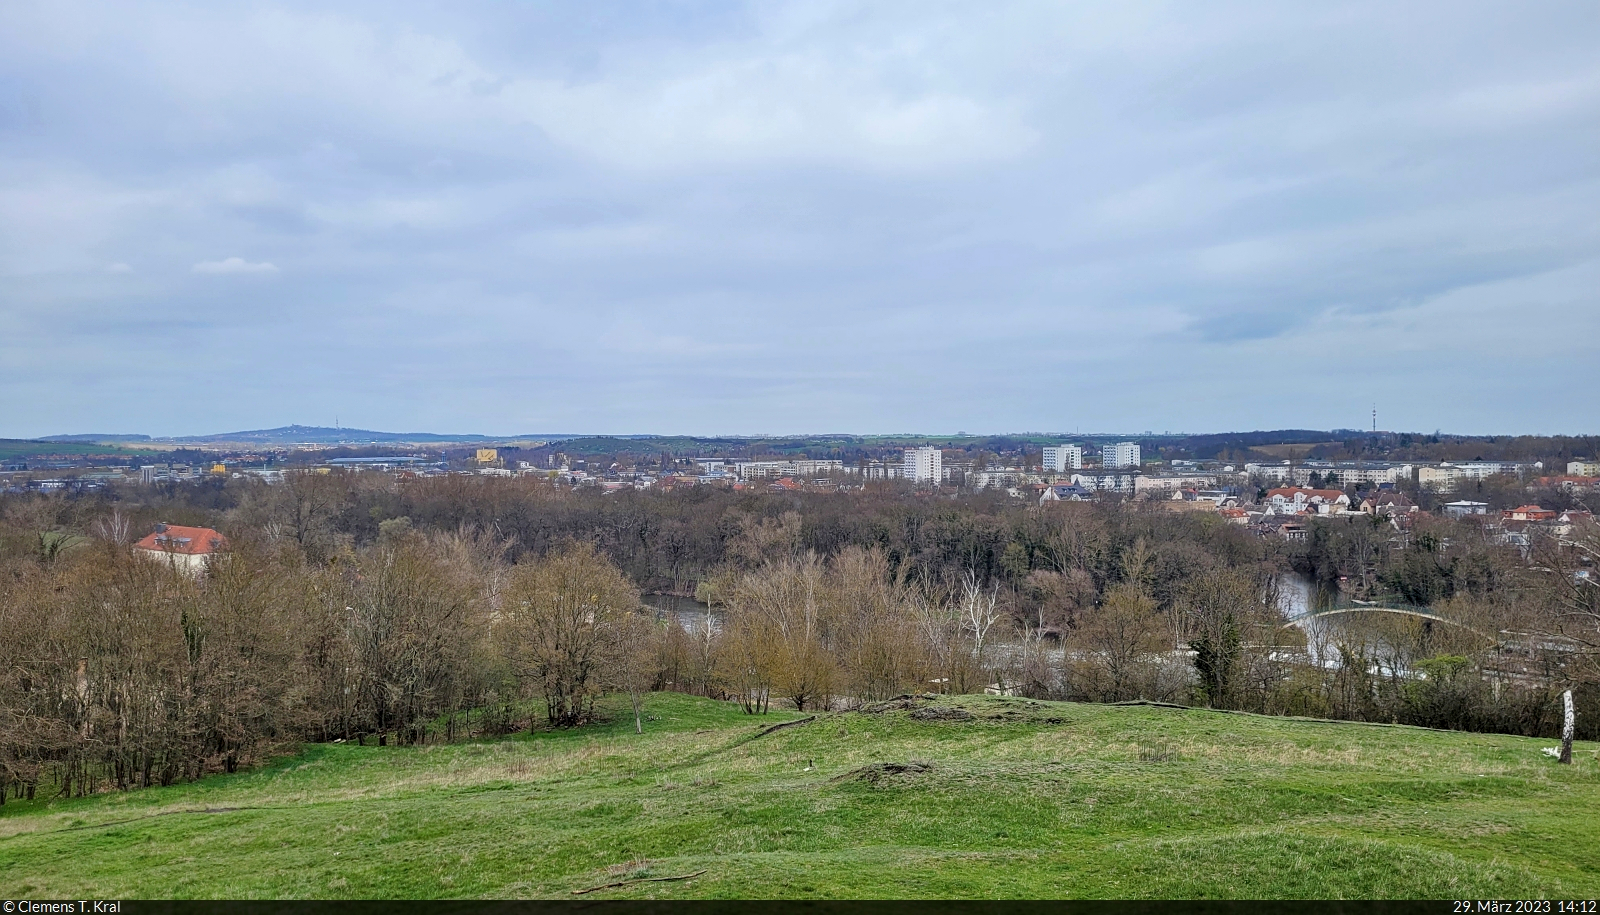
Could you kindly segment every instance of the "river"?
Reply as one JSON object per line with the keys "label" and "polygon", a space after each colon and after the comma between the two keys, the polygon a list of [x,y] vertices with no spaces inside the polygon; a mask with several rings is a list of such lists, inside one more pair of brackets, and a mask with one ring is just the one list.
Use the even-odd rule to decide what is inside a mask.
{"label": "river", "polygon": [[658,620],[672,620],[690,633],[702,632],[709,623],[713,635],[721,630],[720,614],[711,612],[708,605],[689,597],[667,594],[646,594],[642,596],[642,603],[655,612]]}
{"label": "river", "polygon": [[1331,642],[1328,622],[1313,615],[1317,610],[1327,609],[1332,603],[1325,589],[1319,588],[1310,576],[1294,572],[1284,572],[1277,576],[1279,607],[1285,619],[1305,633],[1308,653],[1313,664],[1326,668],[1339,667],[1342,657],[1337,647]]}

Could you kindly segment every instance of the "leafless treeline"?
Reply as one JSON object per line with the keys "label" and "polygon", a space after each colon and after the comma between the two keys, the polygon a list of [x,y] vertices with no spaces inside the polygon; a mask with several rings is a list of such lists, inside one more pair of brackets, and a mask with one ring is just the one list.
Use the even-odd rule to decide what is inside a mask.
{"label": "leafless treeline", "polygon": [[[1003,503],[780,502],[695,494],[609,502],[511,481],[448,480],[415,491],[307,476],[281,488],[254,487],[220,509],[36,497],[0,501],[0,780],[9,796],[160,784],[246,764],[295,741],[374,740],[410,743],[589,720],[604,692],[631,694],[635,727],[642,693],[665,688],[731,699],[755,714],[772,707],[827,708],[910,692],[1001,690],[1039,698],[1115,701],[1142,698],[1265,712],[1332,716],[1532,733],[1550,730],[1550,690],[1576,684],[1583,710],[1593,709],[1600,612],[1572,549],[1546,543],[1529,561],[1451,527],[1396,549],[1376,526],[1339,528],[1299,555],[1214,520],[1092,504],[1019,509]],[[1324,579],[1348,565],[1366,575],[1435,590],[1448,627],[1406,618],[1352,619],[1305,634],[1282,623],[1277,576],[1297,563]],[[233,549],[198,578],[133,555],[128,546],[156,512],[223,528]],[[641,607],[636,581],[696,582],[711,611],[684,624]]]}

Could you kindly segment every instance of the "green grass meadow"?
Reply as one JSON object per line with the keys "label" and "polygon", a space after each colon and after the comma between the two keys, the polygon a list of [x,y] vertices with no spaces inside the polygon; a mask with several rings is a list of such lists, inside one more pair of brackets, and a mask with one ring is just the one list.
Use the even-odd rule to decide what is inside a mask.
{"label": "green grass meadow", "polygon": [[730,704],[658,693],[647,700],[646,735],[637,736],[620,702],[609,725],[420,749],[320,744],[255,771],[178,786],[64,801],[12,802],[0,809],[0,865],[9,898],[572,898],[572,891],[620,882],[581,898],[1595,898],[1600,892],[1600,771],[1595,744],[1578,744],[1574,766],[1560,766],[1539,751],[1554,741],[1140,706],[1097,706],[986,697],[946,697],[920,708],[831,715],[763,734],[795,713],[749,717]]}

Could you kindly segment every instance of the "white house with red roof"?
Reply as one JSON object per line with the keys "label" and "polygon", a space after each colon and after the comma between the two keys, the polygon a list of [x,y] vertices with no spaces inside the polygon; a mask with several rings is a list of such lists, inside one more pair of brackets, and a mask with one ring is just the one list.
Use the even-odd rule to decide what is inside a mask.
{"label": "white house with red roof", "polygon": [[134,544],[135,554],[148,558],[169,562],[179,569],[194,574],[203,571],[212,557],[227,548],[228,542],[221,534],[209,528],[162,524],[157,524],[153,532]]}

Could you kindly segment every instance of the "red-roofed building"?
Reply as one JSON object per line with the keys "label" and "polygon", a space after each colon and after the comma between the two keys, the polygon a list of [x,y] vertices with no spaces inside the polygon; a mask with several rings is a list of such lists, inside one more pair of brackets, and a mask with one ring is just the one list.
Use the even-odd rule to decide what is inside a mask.
{"label": "red-roofed building", "polygon": [[1552,510],[1545,509],[1540,506],[1531,504],[1522,506],[1503,512],[1503,520],[1510,521],[1548,521],[1553,520],[1557,517],[1558,513]]}
{"label": "red-roofed building", "polygon": [[226,538],[213,529],[163,524],[156,525],[156,530],[133,545],[137,555],[169,562],[181,569],[193,573],[202,571],[212,556],[226,549],[228,545]]}
{"label": "red-roofed building", "polygon": [[1600,477],[1572,475],[1561,475],[1559,476],[1548,476],[1538,478],[1538,485],[1546,487],[1557,487],[1578,492],[1587,492],[1600,488]]}

